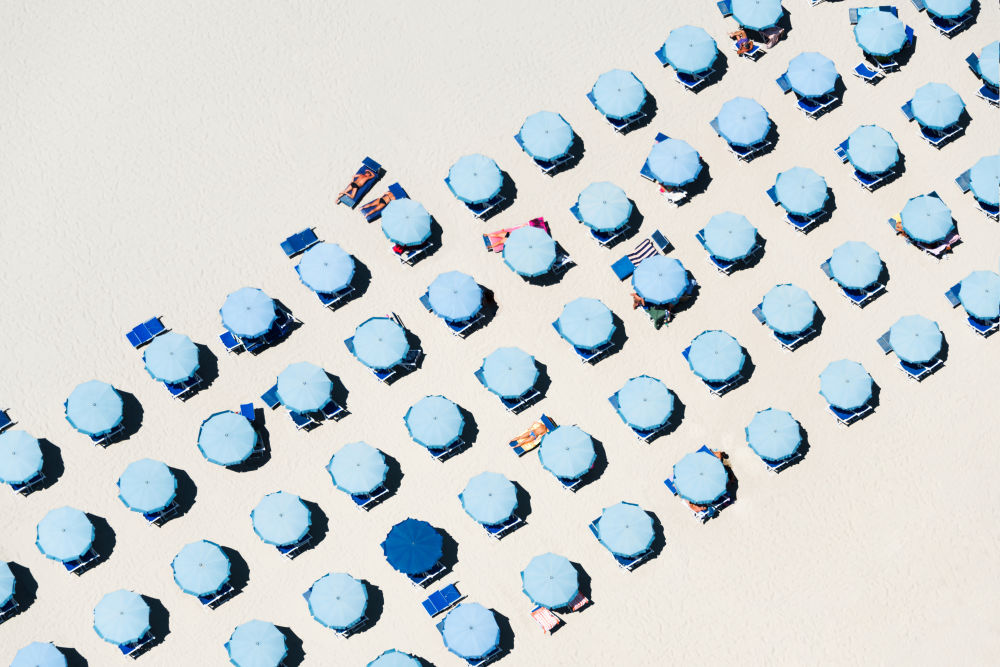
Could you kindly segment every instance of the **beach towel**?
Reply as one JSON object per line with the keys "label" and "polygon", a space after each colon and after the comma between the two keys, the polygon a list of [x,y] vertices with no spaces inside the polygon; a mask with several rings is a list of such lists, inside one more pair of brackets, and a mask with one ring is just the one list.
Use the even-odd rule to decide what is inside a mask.
{"label": "beach towel", "polygon": [[483,236],[488,251],[502,253],[507,236],[513,231],[522,227],[529,226],[537,227],[543,229],[546,233],[551,235],[546,221],[542,218],[535,218],[526,223],[509,228],[507,228],[485,234]]}
{"label": "beach towel", "polygon": [[638,244],[631,254],[630,252],[627,256],[633,265],[637,266],[645,259],[658,254],[657,248],[656,250],[651,239],[647,238]]}
{"label": "beach towel", "polygon": [[545,634],[549,634],[551,630],[559,625],[561,621],[551,610],[545,607],[537,607],[530,613],[542,629]]}
{"label": "beach towel", "polygon": [[581,609],[586,606],[590,602],[588,598],[578,592],[577,594],[569,604],[568,606],[571,611],[577,611]]}

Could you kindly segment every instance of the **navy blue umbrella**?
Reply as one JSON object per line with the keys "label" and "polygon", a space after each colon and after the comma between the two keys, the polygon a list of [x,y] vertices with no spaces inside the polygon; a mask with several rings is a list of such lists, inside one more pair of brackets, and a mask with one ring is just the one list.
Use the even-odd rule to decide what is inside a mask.
{"label": "navy blue umbrella", "polygon": [[387,562],[396,570],[405,574],[418,574],[429,571],[442,556],[443,537],[430,523],[409,518],[393,526],[381,545]]}

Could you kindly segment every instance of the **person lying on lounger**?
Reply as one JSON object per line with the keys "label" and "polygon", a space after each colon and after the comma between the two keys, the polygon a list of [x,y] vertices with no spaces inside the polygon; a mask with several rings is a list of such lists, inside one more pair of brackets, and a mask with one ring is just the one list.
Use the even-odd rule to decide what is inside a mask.
{"label": "person lying on lounger", "polygon": [[362,213],[367,217],[384,209],[395,197],[391,192],[387,192],[380,197],[362,206],[361,209]]}
{"label": "person lying on lounger", "polygon": [[905,237],[906,239],[911,240],[904,228],[900,217],[895,219],[895,230],[897,234]]}
{"label": "person lying on lounger", "polygon": [[339,193],[338,198],[345,197],[352,199],[356,196],[361,187],[376,176],[376,175],[371,169],[365,168],[363,172],[355,175],[350,184],[343,190]]}
{"label": "person lying on lounger", "polygon": [[737,48],[737,55],[742,55],[749,52],[753,49],[753,42],[749,39],[745,30],[740,29],[729,34],[729,37],[734,40]]}
{"label": "person lying on lounger", "polygon": [[510,447],[521,447],[527,449],[537,444],[537,441],[549,431],[547,427],[542,421],[535,421],[529,430],[525,432],[510,442]]}

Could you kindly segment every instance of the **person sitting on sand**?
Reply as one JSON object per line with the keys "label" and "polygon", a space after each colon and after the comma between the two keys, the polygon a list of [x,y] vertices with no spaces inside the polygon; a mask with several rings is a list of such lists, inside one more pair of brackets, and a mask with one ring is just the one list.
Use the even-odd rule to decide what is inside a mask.
{"label": "person sitting on sand", "polygon": [[753,49],[753,42],[749,38],[745,30],[741,29],[729,34],[729,37],[734,40],[737,48],[737,55],[742,55],[749,52]]}
{"label": "person sitting on sand", "polygon": [[631,294],[633,301],[633,305],[632,303],[633,310],[640,308],[640,307],[645,308],[646,304],[645,300],[636,292],[632,292]]}
{"label": "person sitting on sand", "polygon": [[384,209],[395,197],[391,192],[387,192],[377,199],[371,201],[361,207],[362,213],[367,217]]}
{"label": "person sitting on sand", "polygon": [[370,169],[366,168],[360,173],[356,174],[349,185],[339,193],[338,198],[345,197],[352,199],[356,196],[361,187],[369,181],[373,179],[377,175]]}

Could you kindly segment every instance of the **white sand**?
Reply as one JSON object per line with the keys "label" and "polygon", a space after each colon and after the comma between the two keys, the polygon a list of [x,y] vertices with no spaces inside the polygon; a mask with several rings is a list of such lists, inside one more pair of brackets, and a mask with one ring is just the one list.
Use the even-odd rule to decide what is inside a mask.
{"label": "white sand", "polygon": [[[160,600],[169,612],[169,635],[140,660],[147,665],[225,664],[224,643],[235,625],[255,617],[290,627],[303,643],[306,665],[362,665],[393,646],[441,666],[458,664],[419,605],[425,595],[387,565],[378,546],[392,524],[412,514],[445,530],[458,541],[458,564],[444,581],[508,618],[514,645],[503,665],[696,663],[988,664],[998,656],[1000,454],[994,444],[998,342],[975,336],[941,293],[972,270],[997,268],[998,231],[954,185],[953,178],[1000,144],[997,113],[974,95],[979,84],[962,61],[1000,32],[1000,11],[988,1],[974,26],[949,42],[905,1],[898,9],[919,37],[911,63],[873,89],[849,74],[861,57],[846,19],[848,4],[786,0],[794,30],[757,64],[733,58],[715,3],[399,3],[391,8],[362,3],[113,3],[7,3],[0,7],[2,83],[0,182],[3,402],[24,429],[57,445],[66,470],[55,486],[26,498],[0,493],[0,558],[27,566],[38,586],[34,605],[0,627],[0,664],[33,639],[74,647],[93,667],[125,660],[91,630],[91,609],[104,593],[124,586]],[[698,301],[665,330],[654,331],[607,266],[635,243],[608,252],[596,246],[566,210],[593,180],[611,180],[625,188],[645,217],[642,234],[661,228],[703,287]],[[261,394],[287,364],[301,359],[321,364],[347,385],[351,417],[308,434],[297,432],[282,410],[266,414],[273,458],[256,472],[238,474],[205,462],[194,445],[203,418]],[[381,187],[398,180],[444,228],[444,248],[412,269],[395,261],[380,230],[333,200],[365,154],[388,168]],[[219,378],[184,405],[148,377],[123,332],[154,313],[218,354]],[[505,442],[543,411],[560,423],[577,423],[601,441],[609,463],[600,479],[571,496],[532,457],[514,458]],[[374,274],[364,297],[331,314],[301,285],[277,243],[306,225],[355,254]],[[545,638],[531,618],[518,573],[533,555],[552,550],[582,564],[591,579],[594,605]],[[249,283],[286,303],[306,325],[260,357],[224,355],[217,310],[227,293]],[[66,503],[106,518],[116,535],[111,559],[78,579],[36,551],[34,525],[48,510]],[[198,488],[192,511],[160,529],[148,528],[116,498],[115,480],[129,462],[148,455],[186,471]],[[482,246],[479,234],[539,215],[578,263],[557,286],[528,286]],[[427,356],[422,370],[389,387],[379,385],[340,343],[365,318],[391,309],[419,336]],[[251,575],[244,592],[211,613],[175,587],[168,563],[184,544],[204,537],[239,551]],[[728,451],[740,486],[736,504],[704,526],[661,484],[676,460],[704,443]],[[73,386],[94,376],[135,395],[144,408],[139,433],[102,451],[64,421],[62,402]],[[330,529],[318,547],[290,563],[253,535],[248,512],[264,494],[282,488],[320,504]],[[348,572],[379,587],[385,607],[372,629],[344,641],[311,619],[301,593],[330,570]],[[323,466],[341,445],[361,438],[397,459],[404,473],[399,493],[367,515],[333,487]],[[502,310],[489,327],[461,342],[416,301],[438,272],[464,269],[496,292]],[[543,403],[520,417],[510,416],[472,377],[483,355],[507,343],[520,345],[546,365],[552,384]],[[667,546],[656,559],[626,574],[586,529],[601,508],[624,499],[639,502],[663,523]],[[662,378],[687,407],[681,428],[648,447],[636,441],[605,401],[627,378],[643,372]],[[401,417],[412,403],[428,393],[444,393],[473,413],[480,433],[470,450],[441,465],[409,440]],[[679,210],[670,208],[638,173],[657,130],[685,139],[700,151],[714,177],[707,191]],[[503,472],[532,496],[528,525],[497,544],[465,515],[456,496],[469,478],[485,469]],[[603,299],[625,322],[625,350],[591,369],[549,327],[564,303],[580,294]],[[441,181],[453,160],[471,151],[491,155],[517,182],[517,203],[490,223],[476,222]],[[670,29],[685,23],[704,26],[725,49],[730,71],[697,96],[683,90],[652,56]],[[874,342],[898,317],[915,312],[938,320],[949,344],[947,366],[920,386],[907,380]],[[783,352],[749,312],[772,284],[792,281],[808,290],[826,317],[822,335],[794,353]],[[903,244],[884,223],[908,198],[935,188],[951,207],[965,242],[940,263]],[[893,132],[907,161],[905,177],[871,195],[857,186],[831,149],[858,125],[872,121]],[[807,238],[793,232],[763,195],[777,171],[809,165],[825,176],[836,194],[837,213]],[[848,89],[843,105],[818,121],[806,119],[773,83],[793,55],[815,48],[835,60]],[[756,368],[749,384],[720,399],[710,396],[679,354],[695,334],[724,327],[748,349]],[[846,302],[818,268],[834,246],[851,239],[867,241],[882,254],[890,273],[889,292],[862,312]],[[768,241],[757,267],[726,278],[711,268],[693,236],[712,214],[729,209],[745,213]],[[579,166],[553,178],[544,177],[511,139],[524,117],[542,108],[561,112],[586,143]],[[584,98],[597,75],[616,66],[637,72],[660,109],[650,126],[621,138]],[[926,81],[947,81],[962,94],[973,121],[966,136],[937,152],[897,110]],[[781,133],[775,152],[739,165],[707,124],[725,100],[752,95],[766,107]],[[771,406],[790,410],[809,433],[810,450],[802,464],[773,477],[744,443],[743,429],[756,411]],[[818,392],[818,373],[843,356],[863,362],[882,390],[876,414],[846,430],[837,427]]]}

